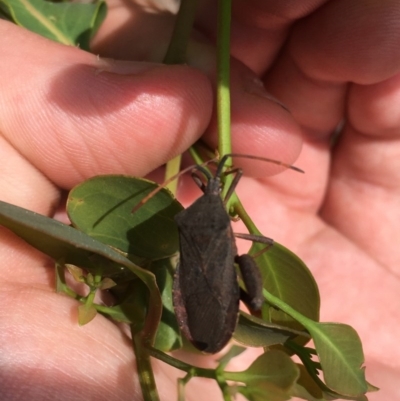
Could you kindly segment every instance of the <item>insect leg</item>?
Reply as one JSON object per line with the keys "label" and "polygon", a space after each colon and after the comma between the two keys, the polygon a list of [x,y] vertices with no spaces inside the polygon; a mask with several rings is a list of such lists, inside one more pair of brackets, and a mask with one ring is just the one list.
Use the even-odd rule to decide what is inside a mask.
{"label": "insect leg", "polygon": [[243,174],[243,172],[241,168],[236,168],[226,172],[225,175],[231,174],[235,174],[235,176],[229,188],[223,201],[223,202],[225,206],[227,202],[232,195],[235,190],[237,185],[241,178]]}
{"label": "insect leg", "polygon": [[235,257],[235,261],[239,266],[244,284],[245,282],[246,292],[242,296],[243,300],[254,310],[260,310],[264,300],[262,292],[262,277],[259,269],[255,262],[251,256],[247,254],[243,254],[243,255]]}
{"label": "insect leg", "polygon": [[247,240],[249,240],[253,242],[261,243],[266,245],[266,247],[262,249],[258,252],[256,254],[252,255],[253,259],[259,256],[273,246],[274,242],[274,240],[270,238],[261,235],[249,234],[234,233],[235,237]]}
{"label": "insect leg", "polygon": [[192,172],[191,175],[193,180],[196,184],[202,191],[204,193],[206,189],[206,184],[204,183],[196,172]]}
{"label": "insect leg", "polygon": [[255,255],[243,254],[235,257],[235,261],[238,265],[246,288],[247,294],[245,292],[242,296],[243,301],[249,305],[254,310],[260,310],[264,300],[263,293],[262,277],[259,269],[254,259],[255,258],[273,246],[273,239],[259,235],[234,233],[234,235],[239,238],[245,239],[260,243],[266,244],[266,246]]}

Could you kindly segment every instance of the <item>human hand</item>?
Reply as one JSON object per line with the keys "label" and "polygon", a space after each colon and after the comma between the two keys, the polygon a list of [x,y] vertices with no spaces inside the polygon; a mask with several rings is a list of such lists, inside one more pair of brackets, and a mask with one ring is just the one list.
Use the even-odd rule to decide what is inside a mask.
{"label": "human hand", "polygon": [[[280,59],[257,48],[238,49],[234,38],[233,53],[262,76],[271,92],[289,106],[295,119],[259,89],[251,74],[236,62],[233,71],[233,133],[235,150],[242,153],[258,153],[291,162],[299,150],[299,136],[304,135],[303,151],[297,164],[308,172],[305,177],[294,176],[291,171],[270,179],[243,179],[238,188],[241,199],[263,233],[286,245],[301,256],[315,274],[322,296],[322,320],[335,320],[354,325],[363,340],[367,357],[367,379],[384,390],[370,396],[371,400],[394,399],[397,357],[394,339],[399,329],[394,320],[388,339],[387,317],[395,316],[398,278],[382,266],[394,266],[395,260],[396,250],[391,240],[395,220],[394,195],[386,183],[395,182],[394,158],[385,170],[380,158],[373,163],[376,147],[387,152],[396,148],[392,136],[384,135],[378,142],[376,132],[394,131],[395,125],[387,130],[389,116],[394,118],[395,84],[390,84],[391,92],[378,83],[376,88],[353,84],[350,98],[344,99],[345,89],[337,90],[336,85],[313,85],[313,79],[305,80],[283,62],[294,50],[284,50]],[[108,74],[114,68],[129,69],[106,64],[83,52],[53,44],[2,21],[0,27],[10,40],[2,45],[8,67],[2,65],[1,128],[3,137],[1,150],[7,175],[1,174],[1,199],[51,216],[62,194],[60,189],[67,189],[93,174],[114,173],[144,174],[189,146],[207,126],[213,106],[210,85],[203,75],[187,67],[160,67],[133,77]],[[7,362],[1,388],[15,396],[15,388],[32,399],[54,398],[54,392],[67,399],[131,399],[133,394],[140,398],[140,390],[133,378],[133,358],[130,344],[116,327],[100,317],[83,328],[76,326],[75,303],[54,293],[49,261],[6,232],[1,230],[2,274],[2,352]],[[360,135],[348,127],[333,154],[329,151],[328,141],[333,129],[342,116],[345,103],[348,116],[365,110],[364,118],[370,117],[366,128],[374,127],[360,147]],[[308,39],[301,43],[302,33],[340,12],[325,15],[323,6],[307,26],[307,18],[291,31],[291,23],[281,29],[281,36],[288,30],[298,42],[292,45],[309,63],[304,71],[314,71],[312,66],[320,52],[315,48],[305,52]],[[171,370],[157,364],[157,379],[163,395],[176,390]],[[392,37],[394,29],[374,8],[361,11],[364,16],[371,15],[388,37]],[[372,68],[377,83],[389,78],[382,73],[390,64],[386,58],[373,57],[381,68]],[[385,242],[359,238],[355,234],[368,234],[362,225],[367,223],[384,238]],[[326,58],[339,68],[342,53],[346,47],[336,38],[338,55],[330,50]],[[357,187],[357,206],[350,215],[343,215],[351,207],[346,200]],[[251,25],[233,33],[236,37],[248,37],[251,33]],[[211,144],[215,131],[212,122],[206,136]],[[348,44],[350,55],[360,48],[356,41]],[[260,33],[255,43],[269,49]],[[29,61],[18,69],[9,67],[21,64],[21,54]],[[341,81],[357,81],[341,74],[334,83]],[[192,385],[193,399],[198,399],[199,389]],[[389,16],[395,15],[390,4],[384,4]],[[376,180],[372,186],[363,183],[372,175]],[[243,160],[246,173],[256,173]],[[201,393],[205,399],[216,399],[205,393],[203,385]],[[278,49],[282,44],[278,39],[270,41]],[[331,156],[335,167],[329,172],[328,166]],[[267,74],[263,73],[272,64],[277,65]],[[244,7],[237,15],[245,19]],[[348,308],[338,308],[338,299]],[[372,89],[369,95],[356,93]],[[394,48],[390,59],[397,59]],[[348,157],[357,152],[358,159]],[[389,104],[390,116],[384,110]],[[354,76],[361,71],[358,64]],[[395,68],[388,76],[396,76]],[[352,177],[351,185],[344,179]],[[186,199],[194,194],[182,194]]]}
{"label": "human hand", "polygon": [[[202,73],[185,66],[164,66],[155,64],[107,62],[81,50],[53,43],[5,21],[0,21],[0,42],[0,50],[4,61],[0,66],[1,93],[0,98],[0,151],[1,169],[0,178],[0,199],[49,216],[56,213],[65,192],[89,176],[105,173],[120,173],[143,175],[187,148],[203,133],[209,121],[212,105],[212,92],[210,83]],[[0,365],[0,392],[2,401],[21,400],[123,400],[142,399],[132,347],[126,333],[101,315],[85,327],[77,326],[76,302],[54,292],[54,263],[3,228],[0,228]],[[157,380],[163,392],[170,393],[176,391],[176,382],[170,378],[171,370],[156,362]]]}
{"label": "human hand", "polygon": [[[301,155],[296,163],[306,171],[305,177],[295,177],[291,171],[246,188],[243,180],[238,191],[248,209],[253,204],[252,215],[263,233],[286,245],[303,258],[314,274],[320,289],[322,303],[321,320],[348,323],[358,331],[364,345],[367,379],[382,390],[368,396],[370,400],[398,399],[397,381],[400,376],[400,356],[397,344],[400,328],[396,318],[400,305],[398,294],[400,287],[400,254],[396,241],[400,215],[399,180],[399,151],[400,53],[398,47],[400,32],[398,1],[289,1],[279,2],[251,0],[234,3],[232,26],[232,54],[262,77],[267,90],[286,105],[301,128],[304,141]],[[209,22],[209,1],[198,24],[212,37],[216,35],[214,28]],[[342,121],[343,127],[336,146],[331,146],[332,134]],[[264,135],[275,135],[266,131]]]}
{"label": "human hand", "polygon": [[[245,88],[246,95],[233,94],[232,131],[235,151],[245,153],[261,153],[267,156],[289,161],[297,147],[284,148],[290,134],[298,135],[300,129],[304,141],[301,156],[295,163],[307,172],[302,178],[290,171],[266,180],[243,179],[237,189],[244,204],[263,233],[286,245],[304,259],[315,276],[320,288],[322,301],[321,320],[345,322],[356,328],[362,339],[366,356],[367,378],[382,390],[369,396],[370,400],[394,399],[398,393],[396,381],[400,374],[399,356],[396,343],[400,330],[396,317],[400,304],[397,294],[400,286],[398,263],[400,256],[395,240],[399,211],[398,178],[399,172],[397,154],[400,150],[397,138],[399,123],[400,69],[398,43],[400,34],[398,1],[386,1],[282,1],[249,0],[233,2],[231,54],[254,71],[263,81],[268,91],[288,107],[299,127],[281,126],[292,117],[278,113],[264,102],[263,111],[246,106],[254,89]],[[202,1],[196,27],[208,38],[216,38],[216,1]],[[332,134],[342,122],[343,126],[337,145],[331,147]],[[209,129],[205,137],[214,145],[215,129]],[[237,79],[241,68],[233,68],[233,86],[242,80]],[[130,25],[126,24],[122,31],[129,38]],[[257,176],[249,165],[244,174]],[[132,49],[131,57],[137,57],[137,50]],[[99,37],[99,47],[107,41]],[[126,49],[126,45],[120,42],[119,49]]]}

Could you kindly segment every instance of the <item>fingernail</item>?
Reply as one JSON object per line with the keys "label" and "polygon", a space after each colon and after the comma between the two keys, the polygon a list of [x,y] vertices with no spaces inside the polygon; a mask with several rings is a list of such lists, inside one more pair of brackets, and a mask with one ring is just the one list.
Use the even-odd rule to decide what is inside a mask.
{"label": "fingernail", "polygon": [[262,81],[257,77],[252,77],[247,79],[245,85],[245,91],[248,93],[256,95],[272,101],[277,104],[290,113],[290,109],[278,99],[267,92]]}
{"label": "fingernail", "polygon": [[96,64],[97,66],[95,74],[99,74],[102,72],[109,72],[124,75],[136,74],[154,69],[162,66],[162,64],[149,62],[137,62],[132,61],[116,60],[108,58],[102,58],[98,56],[96,58]]}

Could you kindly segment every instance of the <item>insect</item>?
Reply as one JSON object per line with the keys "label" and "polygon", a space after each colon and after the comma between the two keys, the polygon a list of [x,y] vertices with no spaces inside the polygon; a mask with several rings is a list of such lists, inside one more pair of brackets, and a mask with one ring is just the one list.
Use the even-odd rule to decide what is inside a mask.
{"label": "insect", "polygon": [[234,156],[249,157],[284,165],[295,170],[301,170],[274,160],[243,155],[228,154],[222,157],[217,167],[215,175],[211,175],[203,166],[197,165],[193,169],[201,172],[207,181],[203,182],[196,171],[192,171],[192,178],[204,193],[193,204],[175,216],[175,221],[178,227],[180,242],[180,255],[174,279],[173,290],[173,301],[175,311],[181,331],[194,346],[205,353],[215,353],[221,350],[231,338],[236,327],[239,313],[239,304],[241,293],[234,264],[238,263],[247,292],[244,295],[252,309],[259,310],[263,302],[261,274],[252,257],[246,254],[239,257],[234,236],[266,244],[266,249],[273,245],[273,240],[265,237],[247,234],[234,234],[231,225],[230,218],[225,208],[224,204],[232,194],[242,175],[242,169],[232,169],[228,173],[236,174],[224,200],[221,199],[221,174],[227,159]]}

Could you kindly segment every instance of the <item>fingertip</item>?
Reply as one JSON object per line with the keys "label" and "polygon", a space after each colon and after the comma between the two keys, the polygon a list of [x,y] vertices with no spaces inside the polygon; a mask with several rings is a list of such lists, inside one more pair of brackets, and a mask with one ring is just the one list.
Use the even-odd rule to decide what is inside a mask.
{"label": "fingertip", "polygon": [[346,0],[336,0],[338,1],[327,2],[311,15],[298,23],[294,30],[288,46],[296,62],[307,75],[322,81],[345,82],[349,81],[361,84],[371,84],[387,78],[398,72],[399,58],[400,54],[398,44],[400,36],[399,23],[399,9],[397,0],[391,0],[378,2],[370,1],[350,2]]}
{"label": "fingertip", "polygon": [[[252,72],[236,65],[232,72],[231,96],[232,100],[231,108],[232,124],[231,128],[232,136],[232,151],[236,153],[258,156],[273,159],[288,164],[293,164],[301,152],[303,142],[301,128],[291,114],[287,107],[279,100],[266,91],[261,81]],[[254,177],[264,177],[282,171],[283,167],[271,163],[263,164],[261,168],[259,162],[243,159],[235,163],[245,168],[245,174]],[[213,122],[207,132],[207,141],[217,147],[217,119],[214,114]]]}
{"label": "fingertip", "polygon": [[[187,66],[168,66],[152,63],[127,62],[104,60],[84,51],[55,43],[17,27],[9,27],[20,35],[19,42],[24,35],[30,42],[29,47],[19,46],[12,40],[2,45],[8,56],[1,69],[7,74],[0,74],[0,83],[3,89],[0,96],[2,132],[6,139],[31,163],[59,186],[69,188],[84,179],[97,174],[120,173],[143,175],[185,150],[199,138],[209,123],[213,102],[211,85],[207,77],[200,72]],[[21,59],[28,59],[30,63],[22,63]]]}

